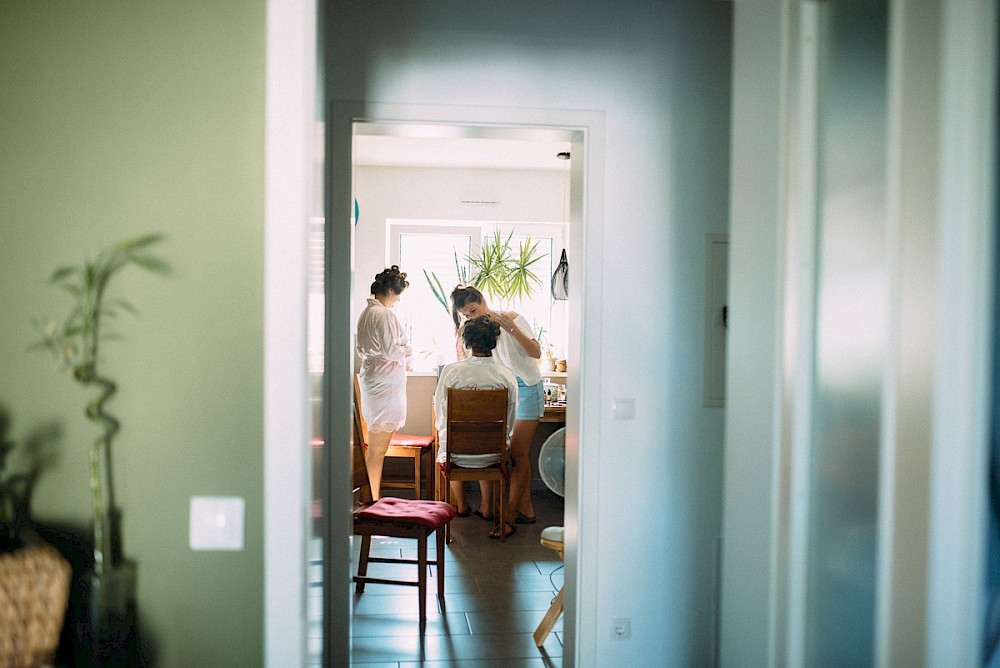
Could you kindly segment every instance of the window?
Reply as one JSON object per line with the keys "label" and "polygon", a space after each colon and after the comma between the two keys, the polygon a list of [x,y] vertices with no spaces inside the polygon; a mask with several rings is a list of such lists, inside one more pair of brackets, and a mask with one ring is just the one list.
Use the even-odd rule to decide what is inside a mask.
{"label": "window", "polygon": [[399,266],[407,272],[410,285],[396,309],[403,321],[413,350],[411,365],[415,371],[435,370],[438,365],[455,359],[452,317],[449,310],[435,295],[427,276],[438,277],[446,300],[450,291],[459,281],[456,256],[467,274],[468,262],[463,260],[471,251],[472,236],[467,234],[446,234],[415,231],[398,235]]}
{"label": "window", "polygon": [[505,301],[486,297],[491,309],[516,311],[524,316],[543,345],[543,355],[550,349],[557,357],[565,350],[566,320],[564,302],[553,303],[550,281],[557,257],[565,244],[565,225],[561,223],[538,223],[524,224],[436,221],[398,221],[389,221],[390,263],[399,265],[408,275],[410,286],[394,310],[403,322],[413,349],[411,364],[414,371],[436,371],[437,367],[456,360],[454,327],[450,312],[450,303],[446,306],[439,301],[431,287],[434,275],[438,278],[446,303],[452,290],[460,281],[459,271],[468,276],[471,267],[467,257],[478,252],[484,239],[499,230],[504,236],[511,235],[511,248],[515,251],[530,238],[542,258],[531,267],[540,282],[530,299]]}

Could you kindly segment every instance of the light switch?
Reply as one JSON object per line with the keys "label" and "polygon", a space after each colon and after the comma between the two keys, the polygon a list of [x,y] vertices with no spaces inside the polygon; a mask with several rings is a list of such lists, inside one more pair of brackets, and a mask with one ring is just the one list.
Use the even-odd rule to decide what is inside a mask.
{"label": "light switch", "polygon": [[615,420],[633,420],[635,417],[635,402],[634,398],[616,398],[613,403],[613,415]]}
{"label": "light switch", "polygon": [[244,527],[245,499],[241,497],[213,497],[195,496],[190,499],[189,542],[192,550],[228,550],[241,551],[244,547]]}

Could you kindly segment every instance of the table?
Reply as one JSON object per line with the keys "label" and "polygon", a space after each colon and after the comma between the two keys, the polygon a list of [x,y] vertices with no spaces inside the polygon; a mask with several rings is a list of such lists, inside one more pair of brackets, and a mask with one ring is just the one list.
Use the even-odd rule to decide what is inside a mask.
{"label": "table", "polygon": [[563,405],[546,405],[545,408],[543,417],[538,421],[541,423],[556,423],[564,425],[566,420],[566,407],[564,403]]}

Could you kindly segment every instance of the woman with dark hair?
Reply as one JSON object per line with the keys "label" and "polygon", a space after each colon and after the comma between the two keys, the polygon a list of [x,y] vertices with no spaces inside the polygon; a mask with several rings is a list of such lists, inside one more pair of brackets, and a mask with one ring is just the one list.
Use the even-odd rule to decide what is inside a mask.
{"label": "woman with dark hair", "polygon": [[457,327],[461,317],[470,319],[486,315],[500,327],[501,331],[494,354],[498,362],[513,371],[518,384],[518,403],[510,447],[512,463],[509,505],[511,517],[504,519],[519,523],[532,523],[536,521],[530,490],[531,467],[529,453],[539,421],[544,413],[543,382],[537,361],[541,356],[541,348],[526,319],[517,313],[494,311],[489,308],[482,293],[474,287],[458,286],[451,294],[453,318]]}
{"label": "woman with dark hair", "polygon": [[399,320],[390,310],[400,299],[400,295],[409,285],[404,274],[396,264],[376,275],[366,307],[360,316],[357,325],[356,350],[361,359],[359,378],[361,394],[361,409],[368,424],[369,442],[365,458],[374,499],[379,499],[384,459],[393,435],[406,422],[406,381],[407,359],[411,352],[405,332]]}
{"label": "woman with dark hair", "polygon": [[[515,421],[518,398],[518,383],[512,371],[494,361],[493,353],[501,332],[500,326],[486,315],[467,321],[462,328],[461,337],[472,356],[444,367],[440,374],[435,394],[436,422],[439,444],[437,461],[441,466],[446,462],[447,444],[447,396],[449,388],[470,389],[508,389],[508,426],[507,441],[509,446]],[[486,467],[496,463],[495,455],[453,455],[453,461],[460,466],[470,468]],[[460,482],[450,482],[451,494],[458,516],[466,516],[471,512],[465,499],[464,484]],[[488,518],[493,517],[483,513],[493,507],[492,486],[489,481],[479,481],[483,501],[478,515]],[[507,536],[513,533],[513,525],[504,528]],[[499,530],[490,534],[494,538],[500,538]]]}

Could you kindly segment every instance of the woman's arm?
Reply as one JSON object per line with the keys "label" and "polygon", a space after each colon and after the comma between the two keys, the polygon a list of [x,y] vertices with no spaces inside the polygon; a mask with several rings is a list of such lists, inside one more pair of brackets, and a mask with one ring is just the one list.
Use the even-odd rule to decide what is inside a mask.
{"label": "woman's arm", "polygon": [[494,312],[492,317],[497,323],[515,339],[526,354],[533,359],[539,359],[541,356],[541,350],[539,342],[526,332],[517,324],[516,320],[519,316],[515,313],[508,313]]}

